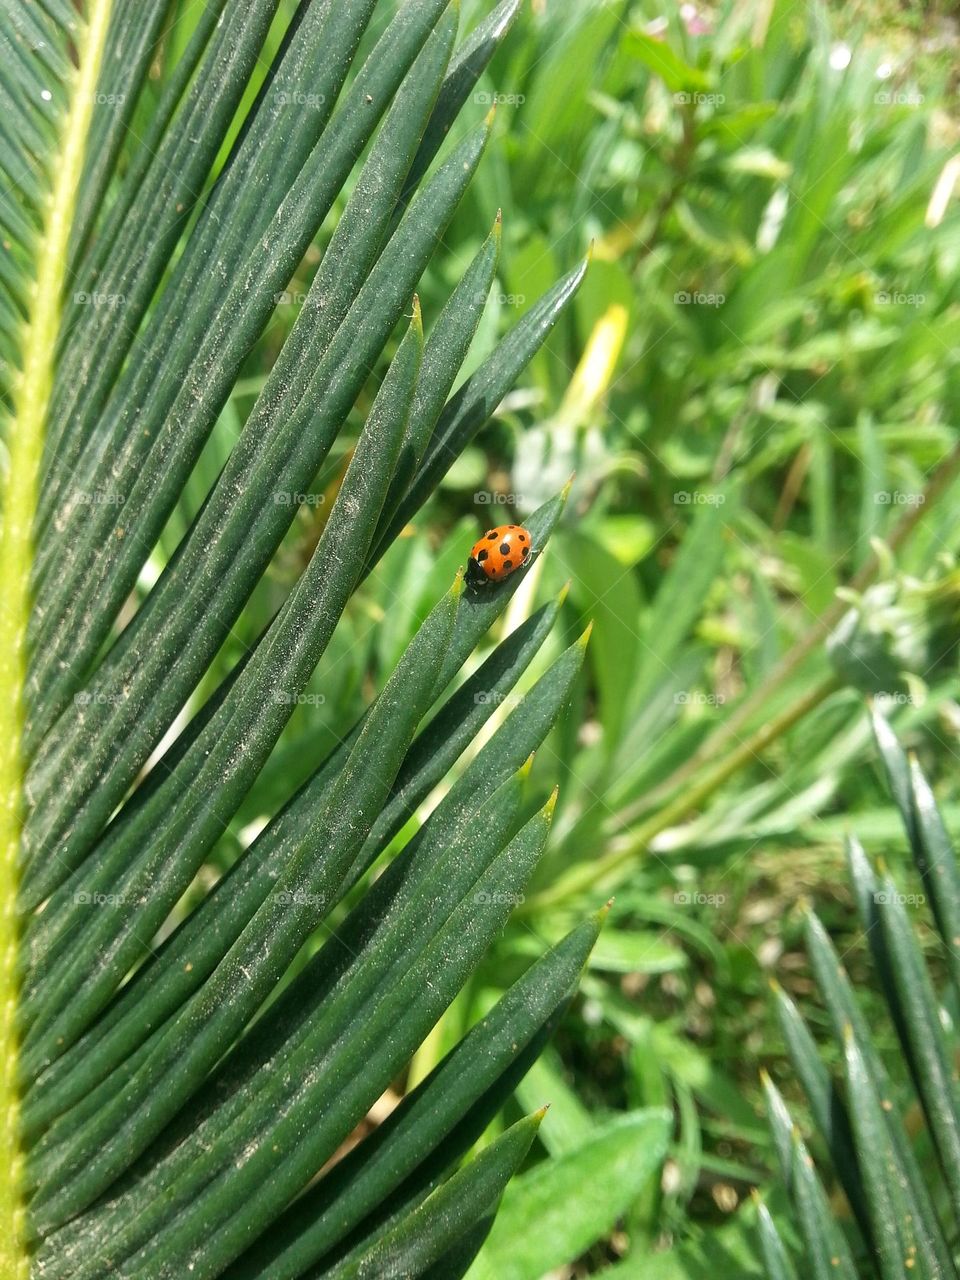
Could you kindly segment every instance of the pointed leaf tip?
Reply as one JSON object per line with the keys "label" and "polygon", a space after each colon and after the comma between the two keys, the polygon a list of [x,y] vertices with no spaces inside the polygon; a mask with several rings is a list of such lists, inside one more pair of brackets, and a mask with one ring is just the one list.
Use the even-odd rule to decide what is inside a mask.
{"label": "pointed leaf tip", "polygon": [[592,631],[595,622],[591,619],[588,623],[584,631],[579,638],[577,643],[582,649],[586,648],[589,642]]}
{"label": "pointed leaf tip", "polygon": [[529,777],[533,764],[535,752],[531,752],[517,772],[517,777],[524,781]]}
{"label": "pointed leaf tip", "polygon": [[543,812],[547,819],[551,821],[556,805],[560,788],[557,784],[554,788],[551,794],[543,808]]}
{"label": "pointed leaf tip", "polygon": [[499,22],[497,24],[492,34],[495,39],[501,39],[506,33],[515,20],[522,7],[523,0],[512,0],[512,3],[505,6]]}
{"label": "pointed leaf tip", "polygon": [[561,588],[557,596],[557,603],[558,607],[562,606],[565,602],[569,594],[570,588],[572,584],[572,579],[568,579]]}
{"label": "pointed leaf tip", "polygon": [[602,929],[611,910],[615,899],[611,897],[590,917],[595,923],[598,931]]}

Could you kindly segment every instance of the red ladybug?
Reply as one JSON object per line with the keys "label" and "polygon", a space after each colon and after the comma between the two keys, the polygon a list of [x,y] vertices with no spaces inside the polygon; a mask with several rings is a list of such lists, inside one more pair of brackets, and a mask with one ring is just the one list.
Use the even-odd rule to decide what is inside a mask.
{"label": "red ladybug", "polygon": [[501,525],[489,530],[478,540],[471,550],[468,565],[468,572],[476,584],[483,585],[500,581],[528,562],[532,553],[532,539],[528,530],[521,525]]}

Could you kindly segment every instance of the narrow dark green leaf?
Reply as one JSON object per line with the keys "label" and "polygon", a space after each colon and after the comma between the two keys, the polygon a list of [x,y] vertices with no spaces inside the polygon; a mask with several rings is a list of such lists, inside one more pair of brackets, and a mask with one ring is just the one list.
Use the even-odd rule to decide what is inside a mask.
{"label": "narrow dark green leaf", "polygon": [[[352,1225],[377,1209],[383,1199],[422,1161],[451,1125],[476,1104],[482,1090],[497,1087],[494,1108],[506,1089],[516,1087],[518,1073],[510,1069],[514,1062],[528,1067],[532,1056],[525,1047],[541,1042],[541,1027],[548,1028],[555,1012],[566,1004],[597,935],[601,921],[596,918],[580,926],[530,968],[489,1013],[432,1072],[375,1133],[340,1162],[323,1181],[294,1204],[244,1264],[237,1268],[236,1280],[251,1280],[261,1272],[281,1280],[295,1277],[329,1250]],[[445,1157],[434,1162],[437,1169],[446,1167]]]}
{"label": "narrow dark green leaf", "polygon": [[[309,305],[303,309],[212,495],[166,573],[85,692],[89,697],[83,737],[88,741],[109,720],[111,737],[127,738],[117,720],[130,719],[144,736],[156,718],[169,724],[228,632],[297,512],[294,496],[307,490],[347,413],[348,392],[339,390],[336,377],[347,349],[340,341],[336,361],[322,362],[375,262],[397,196],[446,66],[456,29],[452,14],[431,36],[400,91],[368,159],[311,288]],[[33,680],[43,692],[43,707],[32,719],[26,743],[34,747],[83,682],[85,649],[80,635],[75,636],[73,671],[57,674],[52,652],[34,664]],[[95,542],[111,521],[106,517],[78,530],[79,543],[68,572],[75,584],[82,580],[85,565],[97,555]],[[78,727],[76,718],[59,733],[55,747],[60,774],[73,771]],[[147,658],[159,666],[160,707],[150,716],[144,711]],[[414,268],[427,257],[413,236],[405,272],[391,282],[394,289],[406,278],[411,292],[418,278]],[[359,363],[350,380],[350,404],[368,369]],[[108,569],[100,556],[97,581],[102,582]],[[360,331],[364,313],[353,313],[352,324]],[[89,653],[103,625],[90,631]],[[198,615],[209,620],[203,629],[194,624]],[[192,644],[185,654],[185,630]],[[50,627],[36,638],[42,644]]]}
{"label": "narrow dark green leaf", "polygon": [[[175,773],[121,831],[119,839],[133,861],[108,891],[117,897],[112,910],[96,912],[86,930],[89,955],[96,958],[95,974],[87,975],[83,960],[61,975],[61,985],[46,983],[42,1002],[25,1001],[24,1015],[37,1014],[24,1041],[24,1068],[29,1074],[68,1046],[129,967],[135,943],[138,955],[191,878],[205,853],[213,845],[265,761],[322,652],[352,590],[384,497],[406,421],[419,366],[422,338],[417,314],[372,409],[317,550],[291,598],[289,612],[268,649],[246,672],[180,766],[187,781],[185,806],[167,815],[170,791],[184,795]],[[38,902],[54,884],[41,873],[39,880],[26,875],[23,889]],[[91,977],[86,1001],[68,993],[77,977]],[[41,1031],[59,1021],[60,1029],[51,1037]],[[218,783],[215,804],[208,792]]]}
{"label": "narrow dark green leaf", "polygon": [[430,833],[440,859],[431,866],[422,846],[401,856],[267,1013],[237,1046],[213,1085],[202,1092],[165,1138],[162,1151],[153,1150],[151,1170],[133,1181],[132,1194],[118,1197],[104,1210],[86,1215],[84,1233],[115,1259],[133,1251],[197,1195],[238,1149],[258,1145],[288,1103],[287,1095],[362,1028],[388,996],[391,982],[412,968],[504,848],[516,828],[523,780],[516,775],[490,797],[475,815],[478,824],[448,834],[439,823]]}
{"label": "narrow dark green leaf", "polygon": [[71,278],[77,279],[77,265],[111,181],[115,175],[117,159],[125,136],[129,131],[140,93],[155,55],[161,31],[174,8],[173,0],[126,0],[117,5],[108,38],[99,80],[97,101],[93,116],[71,233]]}
{"label": "narrow dark green leaf", "polygon": [[421,1273],[422,1280],[462,1280],[468,1273],[477,1255],[489,1233],[495,1215],[495,1211],[481,1218],[474,1227],[469,1228],[441,1258]]}
{"label": "narrow dark green leaf", "polygon": [[[205,269],[212,259],[241,262],[279,205],[327,123],[374,4],[366,0],[345,7],[325,2],[300,6],[290,23],[278,53],[223,168],[149,321],[154,330],[165,324],[167,357],[181,358],[168,323],[177,317],[195,334],[204,334],[196,324],[213,303],[212,287],[223,284],[222,276]],[[90,434],[136,331],[119,323],[122,317],[107,316],[92,336],[85,334],[82,318],[61,363],[57,417],[68,422],[60,442],[60,463],[49,475],[48,493],[60,496],[82,446]],[[141,242],[151,228],[138,228],[137,217],[153,181],[162,181],[163,154],[177,144],[182,127],[179,116],[168,130],[170,116],[161,102],[156,140],[137,152],[152,159],[122,192],[118,203],[124,216],[106,227],[92,250],[93,262],[83,268],[91,289],[101,277],[107,259],[104,244],[110,244],[109,269],[135,271],[144,255]],[[297,93],[306,101],[309,87],[309,109],[293,111],[290,104]],[[155,283],[148,276],[141,284],[148,295]],[[183,307],[188,298],[193,306],[185,316]],[[371,128],[380,113],[370,112]],[[205,12],[199,26],[210,22]],[[99,365],[92,357],[106,355]]]}
{"label": "narrow dark green leaf", "polygon": [[[896,1092],[881,1059],[874,1048],[866,1020],[826,931],[814,913],[808,912],[805,933],[808,953],[821,994],[827,1006],[837,1039],[844,1044],[851,1027],[858,1057],[868,1068],[876,1096],[891,1104],[882,1108],[895,1158],[905,1180],[903,1191],[918,1237],[928,1242],[942,1276],[952,1276],[954,1272],[952,1260],[926,1183],[897,1108],[892,1103]],[[853,1102],[848,1094],[847,1102],[854,1131]],[[861,1176],[865,1172],[860,1158]]]}
{"label": "narrow dark green leaf", "polygon": [[871,707],[871,720],[875,739],[886,775],[888,786],[898,809],[915,856],[920,847],[918,830],[912,800],[912,789],[908,761],[889,723],[875,703]]}
{"label": "narrow dark green leaf", "polygon": [[428,336],[417,395],[392,486],[385,503],[371,564],[372,568],[384,546],[382,539],[412,481],[477,329],[499,261],[501,225],[499,215],[493,230],[446,304]]}
{"label": "narrow dark green leaf", "polygon": [[479,22],[458,50],[449,70],[401,199],[401,206],[406,204],[443,144],[449,130],[475,85],[511,27],[521,7],[521,0],[502,0],[495,9]]}
{"label": "narrow dark green leaf", "polygon": [[[180,237],[189,213],[202,191],[261,52],[278,7],[278,0],[252,0],[242,7],[224,6],[222,20],[215,25],[201,70],[191,84],[174,123],[141,182],[129,210],[90,288],[115,302],[111,307],[90,307],[88,291],[80,288],[71,301],[80,318],[77,328],[77,346],[82,331],[86,344],[79,375],[71,366],[70,376],[86,379],[93,370],[106,391],[113,380]],[[56,403],[55,416],[59,418],[70,409]],[[165,211],[165,217],[150,216],[157,208]],[[97,410],[103,405],[103,396],[96,401]],[[63,319],[71,324],[69,310]],[[49,514],[41,504],[41,516]]]}
{"label": "narrow dark green leaf", "polygon": [[443,411],[408,493],[381,539],[374,554],[376,559],[424,504],[454,461],[484,423],[489,419],[519,374],[542,345],[557,320],[576,293],[586,271],[585,263],[562,279],[528,311],[492,354],[459,390]]}
{"label": "narrow dark green leaf", "polygon": [[[883,1280],[906,1280],[918,1263],[915,1229],[906,1206],[906,1197],[897,1191],[908,1183],[894,1151],[883,1113],[892,1105],[889,1099],[882,1101],[877,1094],[869,1068],[859,1049],[853,1027],[847,1027],[844,1038],[847,1090],[851,1119],[862,1171],[871,1224],[871,1236]],[[918,1274],[931,1274],[925,1267],[921,1267]]]}
{"label": "narrow dark green leaf", "polygon": [[917,762],[911,761],[912,799],[918,838],[915,856],[944,947],[956,990],[960,995],[960,873],[954,848],[941,818],[932,792]]}
{"label": "narrow dark green leaf", "polygon": [[399,1270],[401,1274],[418,1275],[443,1256],[444,1252],[475,1227],[476,1221],[494,1208],[505,1187],[527,1153],[544,1115],[540,1112],[515,1124],[435,1192],[407,1219],[374,1244],[332,1268],[310,1274],[322,1275],[332,1280],[357,1280],[361,1277],[385,1274],[388,1270]]}
{"label": "narrow dark green leaf", "polygon": [[[382,695],[385,708],[393,704],[396,735],[386,744],[363,732],[358,740],[353,767],[345,770],[332,792],[326,811],[327,856],[318,861],[316,848],[309,842],[299,848],[275,887],[208,981],[166,1028],[160,1042],[146,1064],[115,1099],[95,1119],[82,1144],[73,1143],[58,1162],[57,1176],[44,1184],[51,1197],[44,1209],[37,1205],[38,1220],[52,1225],[96,1197],[150,1142],[202,1083],[207,1072],[273,988],[328,905],[367,828],[358,831],[351,796],[360,783],[379,782],[385,795],[433,690],[439,657],[447,646],[460,592],[458,585],[438,606],[393,675]],[[392,770],[382,782],[383,755],[393,756]],[[353,543],[353,549],[362,559],[364,547]],[[99,1151],[93,1162],[87,1158],[91,1149]]]}
{"label": "narrow dark green leaf", "polygon": [[760,1248],[768,1280],[796,1280],[796,1273],[773,1219],[765,1204],[757,1198],[756,1202]]}
{"label": "narrow dark green leaf", "polygon": [[907,1045],[906,1032],[896,991],[896,983],[884,933],[879,924],[882,896],[879,880],[861,844],[852,836],[846,836],[845,847],[848,868],[863,928],[874,962],[879,982],[901,1043]]}
{"label": "narrow dark green leaf", "polygon": [[[257,337],[383,112],[445,6],[445,0],[405,6],[354,81],[339,114],[301,167],[302,156],[319,132],[348,69],[339,52],[354,48],[369,16],[369,0],[358,6],[334,6],[332,13],[317,7],[312,21],[302,23],[288,52],[293,79],[303,76],[320,102],[320,111],[292,112],[276,96],[263,111],[263,130],[253,129],[213,199],[174,276],[121,381],[104,423],[91,389],[85,418],[97,423],[97,437],[79,463],[70,450],[61,450],[61,464],[73,490],[93,490],[98,469],[109,459],[116,488],[132,501],[144,457],[163,455],[164,425],[176,409],[193,429],[180,431],[194,460],[228,396],[243,358]],[[79,527],[89,551],[77,561],[75,572],[85,571],[90,552],[119,513],[96,512]],[[309,311],[299,334],[285,345],[287,372],[297,370],[300,391],[313,369],[303,349]],[[56,582],[50,600],[41,592],[46,632],[71,599]],[[257,210],[264,199],[278,219],[275,235],[258,235]],[[208,265],[213,254],[238,266],[229,289]],[[329,64],[314,78],[310,50]],[[329,58],[324,35],[344,40]],[[41,566],[54,561],[55,547],[41,549]],[[294,138],[285,136],[292,117],[300,127]],[[58,515],[61,554],[67,528]],[[108,368],[95,365],[97,378],[107,378]],[[415,113],[411,123],[422,130]],[[405,294],[414,289],[415,274]]]}
{"label": "narrow dark green leaf", "polygon": [[[180,55],[165,77],[161,92],[139,141],[142,145],[130,148],[127,168],[95,236],[72,266],[78,286],[88,288],[95,283],[108,256],[116,249],[120,230],[162,147],[171,123],[188,94],[198,68],[222,19],[226,0],[205,0],[189,38]],[[65,370],[62,363],[57,371],[59,382]],[[67,344],[74,335],[66,334]]]}
{"label": "narrow dark green leaf", "polygon": [[[546,840],[551,806],[534,817],[491,865],[416,962],[376,1004],[369,1016],[356,1024],[325,1063],[304,1072],[293,1068],[302,1052],[306,1064],[314,1061],[309,1039],[287,1061],[296,1091],[273,1121],[258,1113],[269,1111],[269,1099],[258,1108],[258,1089],[250,1090],[253,1121],[269,1125],[245,1162],[237,1169],[235,1159],[228,1154],[229,1184],[215,1180],[178,1214],[148,1248],[154,1267],[162,1257],[158,1277],[208,1273],[206,1264],[223,1266],[268,1226],[353,1127],[410,1054],[474,968],[493,935],[499,931],[532,872]],[[135,1253],[116,1270],[117,1275],[139,1276],[145,1257]],[[270,1089],[275,1092],[282,1084],[272,1072]],[[88,1174],[81,1171],[78,1182],[88,1183]]]}
{"label": "narrow dark green leaf", "polygon": [[[487,135],[482,129],[470,135],[435,176],[400,227],[350,311],[356,323],[342,325],[323,362],[323,373],[314,377],[310,395],[322,395],[322,412],[340,420],[346,415],[367,371],[367,361],[374,359],[406,303],[399,289],[408,276],[419,276],[434,247],[434,238],[452,213],[481,154]],[[63,881],[62,870],[79,862],[113,805],[117,804],[145,758],[146,742],[139,742],[135,751],[126,741],[117,746],[106,728],[94,740],[60,798],[52,793],[41,817],[28,824],[27,834],[39,847],[55,844],[56,855],[44,861],[50,883]],[[135,574],[142,554],[134,547],[126,568],[119,575]],[[172,474],[166,474],[161,487],[178,483]],[[78,797],[91,795],[78,814]],[[105,768],[102,753],[115,762],[112,769]],[[332,387],[325,384],[328,377],[334,378]],[[152,499],[143,494],[145,505]],[[176,427],[171,421],[164,429]]]}
{"label": "narrow dark green leaf", "polygon": [[[212,966],[260,904],[279,870],[315,825],[327,800],[327,787],[338,774],[357,736],[353,734],[252,846],[251,850],[184,926],[161,971],[161,985],[131,1024],[117,1030],[89,1075],[80,1074],[82,1095],[113,1061],[123,1045],[128,1050],[141,1039],[136,1027],[149,1028],[203,980]],[[454,793],[475,796],[509,776],[538,747],[568,695],[572,681],[582,662],[583,644],[573,646],[538,683],[482,752]],[[464,593],[456,618],[453,636],[439,675],[437,692],[447,684],[516,589],[511,579],[491,593]],[[40,917],[38,948],[33,963],[38,976],[50,961],[49,946],[60,938],[59,951],[72,945],[64,923],[50,934],[44,932],[42,921],[58,908],[61,913],[75,911],[74,892],[108,893],[127,856],[118,842],[114,854],[84,889],[82,872],[68,883]],[[526,522],[539,546],[545,539],[562,509],[562,498],[552,500]],[[377,851],[369,843],[354,863],[353,876],[359,875]],[[147,807],[145,832],[164,810],[162,806],[155,811]],[[140,977],[152,982],[149,967]],[[421,768],[414,754],[413,770]],[[133,990],[124,999],[133,1003]],[[432,772],[417,787],[435,776]]]}
{"label": "narrow dark green leaf", "polygon": [[900,891],[890,876],[883,877],[878,906],[879,919],[890,960],[899,1016],[898,1024],[904,1028],[907,1057],[952,1200],[960,1214],[960,1120],[956,1076],[951,1063],[951,1053],[943,1032],[939,1004],[928,975],[906,908],[909,898]]}
{"label": "narrow dark green leaf", "polygon": [[836,1171],[865,1238],[869,1239],[869,1217],[864,1196],[862,1180],[855,1152],[849,1118],[844,1103],[825,1066],[820,1051],[796,1005],[778,984],[774,989],[778,1016],[790,1058],[811,1108],[816,1125],[826,1144],[833,1166]]}
{"label": "narrow dark green leaf", "polygon": [[[232,942],[263,899],[288,856],[315,824],[322,811],[322,797],[336,775],[323,769],[320,777],[307,783],[287,809],[265,829],[247,852],[190,917],[173,934],[78,1043],[51,1066],[25,1104],[21,1121],[25,1132],[34,1136],[75,1102],[91,1095],[91,1090],[130,1054],[207,976],[224,948]],[[547,605],[507,638],[418,734],[356,862],[366,868],[440,779],[522,673],[550,631],[560,604]],[[62,932],[43,936],[43,955]],[[377,716],[376,703],[368,714]],[[50,904],[39,919],[45,920]]]}
{"label": "narrow dark green leaf", "polygon": [[792,1120],[781,1095],[768,1076],[763,1075],[763,1089],[780,1162],[791,1199],[797,1213],[798,1224],[806,1247],[806,1259],[815,1280],[858,1280],[848,1245],[833,1213],[811,1157]]}

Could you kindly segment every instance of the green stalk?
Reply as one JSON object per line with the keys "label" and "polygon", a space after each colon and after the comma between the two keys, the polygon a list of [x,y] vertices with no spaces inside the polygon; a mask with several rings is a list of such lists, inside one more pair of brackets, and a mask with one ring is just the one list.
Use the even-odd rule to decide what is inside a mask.
{"label": "green stalk", "polygon": [[0,703],[7,710],[0,734],[0,1147],[5,1153],[0,1166],[0,1275],[11,1280],[28,1275],[20,1184],[22,1161],[19,1139],[19,1097],[17,1087],[16,975],[17,929],[15,907],[22,812],[24,692],[27,666],[26,637],[31,603],[30,582],[33,553],[33,530],[46,425],[53,382],[56,342],[60,326],[62,296],[67,283],[68,248],[104,46],[113,0],[91,0],[69,107],[63,122],[60,152],[51,161],[53,180],[38,245],[37,270],[30,300],[30,317],[23,332],[22,371],[15,389],[13,418],[8,434],[10,465],[3,487],[3,525],[0,534]]}
{"label": "green stalk", "polygon": [[[748,721],[761,712],[770,700],[798,670],[813,651],[822,644],[850,606],[846,600],[837,598],[799,638],[762,681],[703,742],[695,753],[643,800],[618,814],[612,830],[617,831],[629,826],[639,814],[674,792],[700,770],[704,763],[726,748],[737,737]],[[960,445],[957,445],[937,466],[924,491],[924,501],[906,509],[884,542],[892,553],[906,543],[923,516],[927,514],[960,472]],[[854,591],[861,592],[875,580],[881,567],[878,557],[872,552],[848,585]]]}
{"label": "green stalk", "polygon": [[828,676],[758,729],[712,767],[703,770],[698,781],[633,830],[629,843],[608,853],[596,861],[579,864],[553,886],[518,908],[517,915],[526,914],[562,902],[583,891],[609,892],[621,877],[620,873],[645,851],[655,837],[700,807],[719,787],[841,686],[839,677]]}

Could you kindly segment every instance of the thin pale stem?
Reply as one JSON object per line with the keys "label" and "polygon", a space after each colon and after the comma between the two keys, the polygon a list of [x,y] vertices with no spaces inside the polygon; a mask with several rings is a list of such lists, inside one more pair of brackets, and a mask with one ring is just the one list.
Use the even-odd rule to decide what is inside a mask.
{"label": "thin pale stem", "polygon": [[[636,806],[632,806],[619,814],[610,832],[627,828],[643,813],[662,803],[702,769],[706,762],[725,750],[744,730],[748,722],[763,711],[771,699],[789,680],[813,651],[824,641],[850,606],[843,599],[836,599],[784,655],[763,680],[702,743],[696,752],[667,779]],[[960,446],[956,446],[938,465],[924,491],[924,501],[908,507],[886,540],[891,551],[896,551],[905,543],[922,517],[927,513],[960,472]],[[854,591],[861,591],[873,582],[880,568],[878,558],[872,552],[849,584]]]}
{"label": "thin pale stem", "polygon": [[23,763],[21,751],[27,659],[26,638],[31,601],[30,590],[34,523],[45,434],[54,373],[55,350],[67,277],[68,246],[106,36],[113,0],[90,0],[68,111],[64,117],[59,154],[51,158],[52,185],[37,246],[36,272],[30,299],[30,314],[22,336],[22,372],[14,389],[12,421],[8,433],[9,467],[3,488],[3,524],[0,533],[0,705],[5,719],[0,729],[0,1149],[5,1154],[0,1164],[0,1275],[11,1280],[28,1275],[20,1185],[22,1162],[19,1140],[19,1100],[17,1084],[16,973],[17,924],[16,893],[22,814]]}
{"label": "thin pale stem", "polygon": [[633,830],[629,842],[594,862],[580,863],[553,886],[520,909],[536,910],[562,902],[585,890],[609,893],[643,854],[655,837],[699,809],[721,786],[841,686],[839,678],[831,676],[818,683],[763,725],[711,767],[703,769],[696,784],[683,792]]}

